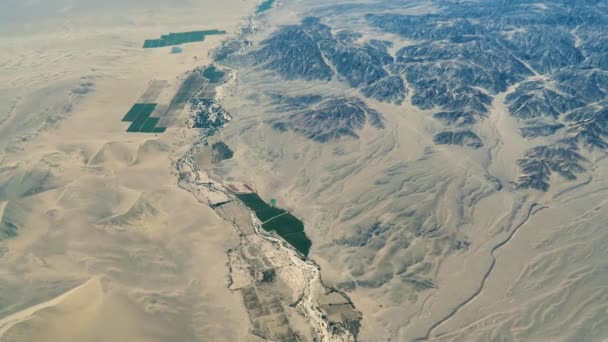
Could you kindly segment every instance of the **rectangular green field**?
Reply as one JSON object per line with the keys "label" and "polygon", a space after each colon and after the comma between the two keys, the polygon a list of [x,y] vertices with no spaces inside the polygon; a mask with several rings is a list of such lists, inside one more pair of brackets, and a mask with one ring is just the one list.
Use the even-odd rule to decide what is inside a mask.
{"label": "rectangular green field", "polygon": [[145,122],[140,131],[140,132],[147,133],[153,133],[156,126],[160,119],[158,118],[153,117],[149,117]]}
{"label": "rectangular green field", "polygon": [[148,39],[150,40],[146,40],[144,44],[144,48],[155,48],[159,47],[160,41],[160,39]]}
{"label": "rectangular green field", "polygon": [[184,32],[172,33],[161,35],[160,39],[149,39],[144,42],[143,48],[156,48],[168,46],[172,46],[195,42],[199,42],[204,41],[206,35],[215,35],[224,34],[227,32],[223,30],[217,30],[215,29],[213,30],[194,31],[188,32]]}
{"label": "rectangular green field", "polygon": [[225,34],[226,32],[227,31],[223,30],[211,29],[213,30],[194,31],[203,35],[216,35]]}
{"label": "rectangular green field", "polygon": [[136,119],[143,109],[145,105],[146,104],[139,103],[135,103],[131,108],[125,115],[122,120],[124,122],[131,122]]}
{"label": "rectangular green field", "polygon": [[161,37],[161,40],[164,41],[166,46],[170,46],[177,45],[176,40],[176,38],[170,34],[171,35],[166,35]]}
{"label": "rectangular green field", "polygon": [[203,32],[197,31],[192,31],[194,32],[189,32],[189,40],[192,41],[203,41],[205,37],[205,35]]}
{"label": "rectangular green field", "polygon": [[156,104],[150,103],[135,103],[123,118],[122,121],[127,122],[132,122],[138,118],[141,114],[147,112],[152,113],[156,106]]}
{"label": "rectangular green field", "polygon": [[148,113],[147,115],[149,116],[155,109],[157,105],[156,103],[145,103],[142,112],[144,113]]}
{"label": "rectangular green field", "polygon": [[179,45],[182,43],[182,38],[173,34],[169,34],[167,38],[164,39],[172,46]]}
{"label": "rectangular green field", "polygon": [[127,128],[127,132],[137,132],[141,131],[142,127],[143,127],[146,121],[154,110],[156,106],[156,104],[144,104],[143,108],[141,110],[137,116],[132,122],[128,129]]}
{"label": "rectangular green field", "polygon": [[276,216],[283,214],[285,211],[281,209],[273,207],[269,205],[264,201],[258,195],[254,193],[250,193],[246,194],[237,194],[237,197],[246,205],[253,210],[260,221],[264,222]]}
{"label": "rectangular green field", "polygon": [[145,123],[145,120],[137,120],[133,122],[132,122],[130,126],[127,128],[127,132],[132,133],[140,132],[141,128],[142,128],[144,123]]}

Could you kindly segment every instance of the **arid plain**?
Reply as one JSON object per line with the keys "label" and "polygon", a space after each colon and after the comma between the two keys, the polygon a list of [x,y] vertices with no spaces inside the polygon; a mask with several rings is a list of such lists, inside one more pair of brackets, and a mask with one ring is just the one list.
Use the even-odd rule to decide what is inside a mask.
{"label": "arid plain", "polygon": [[224,38],[220,36],[208,36],[204,42],[187,46],[181,54],[169,54],[167,50],[141,49],[144,40],[172,32],[214,29],[226,30],[230,34],[240,27],[256,6],[255,2],[229,1],[85,1],[5,2],[0,5],[2,16],[0,42],[0,148],[0,215],[3,235],[0,244],[0,341],[187,341],[204,340],[225,341],[248,340],[248,319],[239,296],[232,295],[226,286],[228,274],[226,250],[238,242],[228,224],[177,186],[177,178],[171,171],[172,157],[178,158],[196,137],[195,133],[172,128],[161,136],[126,133],[128,123],[121,122],[122,117],[153,80],[168,80],[168,92],[174,91],[183,76],[197,66],[209,63],[208,52]]}
{"label": "arid plain", "polygon": [[[493,1],[368,0],[347,2],[310,0],[269,2],[273,9],[257,17],[258,1],[58,1],[21,3],[15,0],[0,6],[0,260],[0,341],[257,341],[282,335],[286,341],[604,341],[608,336],[607,223],[608,160],[606,156],[608,77],[608,61],[597,56],[597,28],[584,21],[605,16],[591,1],[577,4],[548,0],[533,4],[517,1],[502,1],[498,12]],[[174,125],[161,134],[129,133],[122,116],[156,84],[164,88],[158,100],[167,102],[194,68],[213,63],[226,72],[230,81],[212,105],[201,105],[201,130],[187,128],[187,115],[173,118]],[[312,245],[302,254],[261,227],[225,184],[241,189],[251,185],[260,196],[301,219]],[[142,49],[142,42],[167,33],[212,29],[228,31],[170,54],[170,48]],[[216,165],[204,135],[229,147],[234,155]],[[546,113],[545,102],[564,111],[552,116]],[[594,89],[597,95],[578,94],[570,88]],[[209,122],[225,112],[230,120]],[[577,13],[589,14],[578,27]],[[584,102],[566,97],[572,92]],[[565,106],[554,104],[563,96]]]}

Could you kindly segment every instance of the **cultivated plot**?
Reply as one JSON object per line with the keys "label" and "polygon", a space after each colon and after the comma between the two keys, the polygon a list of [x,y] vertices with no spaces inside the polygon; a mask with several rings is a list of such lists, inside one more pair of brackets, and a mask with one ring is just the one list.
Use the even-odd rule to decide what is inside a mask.
{"label": "cultivated plot", "polygon": [[156,133],[164,133],[167,127],[157,126],[159,119],[158,117],[151,117],[151,115],[157,107],[157,104],[153,103],[135,103],[123,118],[122,122],[131,122],[131,125],[128,127],[127,132]]}
{"label": "cultivated plot", "polygon": [[202,75],[204,77],[210,81],[208,82],[215,83],[219,83],[224,77],[226,73],[225,72],[218,69],[213,65],[211,65],[203,70]]}
{"label": "cultivated plot", "polygon": [[260,198],[258,194],[254,193],[249,193],[245,194],[237,194],[237,197],[247,206],[254,211],[259,220],[263,222],[267,221],[277,216],[284,214],[285,210],[273,207],[268,204]]}
{"label": "cultivated plot", "polygon": [[291,214],[282,209],[271,206],[262,199],[255,193],[235,194],[244,204],[254,211],[259,220],[263,222],[262,227],[266,230],[275,232],[304,255],[308,255],[310,248],[312,244],[304,232],[304,223]]}
{"label": "cultivated plot", "polygon": [[259,14],[267,11],[272,8],[272,7],[276,0],[266,0],[259,5],[256,10],[256,14]]}
{"label": "cultivated plot", "polygon": [[159,48],[168,46],[172,46],[195,42],[200,42],[204,41],[206,35],[216,35],[225,34],[226,31],[213,29],[215,30],[192,31],[188,32],[170,33],[162,36],[158,39],[151,39],[145,40],[143,47],[144,49],[153,48]]}

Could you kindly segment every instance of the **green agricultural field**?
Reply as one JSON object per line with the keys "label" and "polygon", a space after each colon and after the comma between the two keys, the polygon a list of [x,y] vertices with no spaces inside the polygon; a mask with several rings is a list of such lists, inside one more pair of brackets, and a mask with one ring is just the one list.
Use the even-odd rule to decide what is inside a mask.
{"label": "green agricultural field", "polygon": [[286,241],[300,251],[302,254],[307,255],[312,244],[304,232],[304,223],[290,213],[287,213],[274,218],[264,223],[262,226],[266,231],[274,231]]}
{"label": "green agricultural field", "polygon": [[259,14],[268,10],[272,7],[275,1],[276,0],[266,0],[257,7],[256,14]]}
{"label": "green agricultural field", "polygon": [[199,42],[204,41],[205,37],[209,35],[214,35],[225,34],[227,31],[219,30],[204,30],[202,31],[195,31],[187,32],[171,33],[163,35],[158,39],[151,39],[145,40],[143,47],[144,49],[153,48],[158,48],[168,46],[172,46],[195,42]]}
{"label": "green agricultural field", "polygon": [[123,118],[122,122],[131,122],[131,125],[128,127],[127,132],[157,133],[163,133],[167,129],[164,127],[156,127],[160,119],[150,116],[158,104],[150,103],[135,103]]}
{"label": "green agricultural field", "polygon": [[140,114],[144,113],[148,113],[148,117],[154,110],[156,106],[156,104],[150,103],[135,103],[123,118],[122,121],[125,122],[132,122],[137,119]]}
{"label": "green agricultural field", "polygon": [[138,116],[141,111],[144,104],[139,103],[135,103],[131,108],[125,115],[122,120],[124,122],[131,122]]}
{"label": "green agricultural field", "polygon": [[237,197],[246,205],[253,210],[260,221],[264,222],[272,218],[285,213],[285,210],[280,209],[272,207],[260,198],[258,194],[252,193],[246,194],[237,194]]}
{"label": "green agricultural field", "polygon": [[262,226],[265,230],[270,231],[275,231],[281,236],[286,236],[295,233],[304,231],[304,224],[297,218],[290,213],[286,213],[286,214],[276,217],[264,223]]}
{"label": "green agricultural field", "polygon": [[291,214],[282,209],[273,207],[260,198],[258,194],[252,193],[246,194],[237,194],[237,197],[251,209],[255,212],[256,216],[263,222],[262,227],[267,231],[274,231],[286,241],[293,246],[303,254],[307,256],[312,243],[305,234],[303,222]]}
{"label": "green agricultural field", "polygon": [[209,80],[209,82],[213,83],[217,83],[224,77],[225,73],[225,72],[219,70],[213,65],[212,65],[208,67],[203,71],[202,76]]}
{"label": "green agricultural field", "polygon": [[140,131],[140,132],[145,133],[153,133],[156,126],[160,119],[155,117],[149,117],[145,122]]}
{"label": "green agricultural field", "polygon": [[168,111],[170,113],[173,109],[177,109],[180,113],[186,105],[193,96],[201,89],[204,84],[204,79],[197,73],[193,72],[185,79],[171,101]]}
{"label": "green agricultural field", "polygon": [[144,104],[139,108],[141,108],[137,115],[133,120],[127,131],[130,132],[139,132],[144,125],[146,121],[154,110],[157,104]]}
{"label": "green agricultural field", "polygon": [[147,118],[139,119],[140,118],[137,119],[131,123],[132,124],[128,127],[127,132],[140,132],[144,125]]}
{"label": "green agricultural field", "polygon": [[301,232],[281,237],[285,240],[291,245],[293,246],[305,256],[307,256],[312,245],[312,242],[308,238],[304,232]]}

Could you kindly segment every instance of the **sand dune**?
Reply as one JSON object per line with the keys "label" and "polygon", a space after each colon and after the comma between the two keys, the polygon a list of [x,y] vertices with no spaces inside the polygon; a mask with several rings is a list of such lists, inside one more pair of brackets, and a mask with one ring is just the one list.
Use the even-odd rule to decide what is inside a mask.
{"label": "sand dune", "polygon": [[[222,38],[210,37],[201,43],[185,45],[183,54],[169,54],[168,49],[142,50],[143,41],[170,32],[218,28],[233,32],[253,9],[254,3],[233,0],[219,5],[215,2],[182,3],[158,1],[153,4],[91,1],[71,6],[67,2],[56,0],[45,4],[19,22],[3,22],[3,32],[20,32],[18,37],[0,36],[0,73],[2,100],[0,116],[0,295],[0,341],[197,341],[204,340],[225,341],[248,340],[249,323],[240,297],[227,290],[226,251],[239,242],[229,225],[178,187],[171,164],[197,137],[197,133],[172,129],[162,135],[127,133],[128,124],[120,120],[153,79],[168,80],[166,92],[174,92],[182,76],[194,68],[209,62],[208,53]],[[0,7],[17,6],[21,14],[27,4],[11,2]],[[42,20],[40,16],[46,9],[52,12]]]}
{"label": "sand dune", "polygon": [[[69,304],[65,305],[66,298],[70,302],[76,301],[74,294],[80,291],[85,291],[90,297],[94,298],[96,294],[95,291],[87,290],[88,286],[100,287],[99,280],[90,280],[66,292],[57,297],[10,315],[4,318],[0,322],[0,337],[10,341],[11,337],[5,337],[6,332],[14,326],[31,319],[35,315],[40,316],[39,312],[47,308],[62,306],[70,306]],[[96,283],[90,286],[89,282]]]}
{"label": "sand dune", "polygon": [[[367,69],[361,71],[359,55],[349,60],[344,51],[342,72],[330,68],[341,63],[338,57],[328,67],[337,74],[328,82],[324,74],[317,78],[317,54],[310,54],[308,64],[299,60],[291,63],[291,39],[301,39],[297,30],[300,23],[308,30],[329,36],[329,31],[352,34],[357,42],[388,39],[394,51],[415,43],[369,28],[368,13],[417,15],[434,11],[429,1],[327,4],[315,0],[287,3],[265,18],[263,28],[252,35],[254,43],[249,55],[227,61],[239,68],[239,87],[221,103],[235,118],[222,130],[222,139],[235,151],[235,158],[216,170],[215,177],[255,184],[262,197],[275,199],[303,220],[312,242],[311,256],[321,267],[324,280],[344,290],[363,313],[360,339],[365,341],[600,341],[608,335],[605,322],[605,235],[606,154],[600,151],[584,151],[588,173],[566,182],[563,177],[551,176],[551,188],[548,192],[515,189],[513,181],[522,172],[517,164],[523,152],[539,144],[553,144],[553,140],[537,136],[534,140],[521,137],[519,122],[508,112],[506,95],[513,92],[517,85],[497,95],[489,105],[488,115],[478,126],[485,145],[475,149],[433,143],[433,134],[445,128],[433,118],[434,112],[413,105],[410,93],[402,105],[382,103],[366,98],[367,105],[381,113],[385,121],[384,130],[365,127],[357,131],[357,138],[348,135],[321,143],[307,138],[308,128],[324,124],[325,116],[315,121],[317,113],[309,109],[306,96],[333,97],[358,96],[348,81],[366,76]],[[416,29],[415,19],[406,16],[393,24],[394,33]],[[425,46],[406,51],[413,55],[401,56],[418,64],[426,58]],[[300,18],[316,15],[327,30],[318,32],[305,25],[314,25]],[[415,67],[406,74],[410,87],[418,78]],[[300,127],[289,118],[305,117],[310,127]],[[428,88],[451,68],[429,78]],[[420,97],[432,103],[438,94],[433,92]],[[292,99],[294,103],[277,103],[277,95]],[[342,46],[322,39],[323,44]],[[437,47],[436,55],[442,55],[442,48]]]}
{"label": "sand dune", "polygon": [[[366,98],[338,75],[329,81],[282,78],[269,68],[231,60],[237,70],[229,86],[219,91],[222,106],[233,120],[208,141],[227,143],[235,157],[215,165],[211,146],[205,146],[187,155],[194,142],[201,143],[199,130],[186,129],[186,118],[180,112],[164,134],[128,133],[122,118],[139,98],[156,98],[163,109],[193,68],[211,63],[209,53],[225,37],[213,36],[200,43],[183,45],[184,52],[171,54],[168,49],[142,49],[142,41],[171,32],[218,28],[238,33],[257,1],[167,1],[9,1],[0,6],[0,304],[0,341],[261,341],[251,334],[276,324],[309,340],[312,326],[324,326],[327,311],[340,318],[338,308],[321,312],[314,300],[327,300],[319,281],[346,293],[364,319],[354,327],[361,341],[601,341],[608,336],[608,302],[606,248],[608,161],[599,151],[584,151],[585,172],[568,182],[552,173],[548,192],[516,189],[513,182],[521,171],[517,164],[526,149],[555,142],[547,137],[523,138],[518,121],[508,113],[507,96],[521,84],[515,84],[483,105],[488,111],[474,129],[484,143],[474,148],[433,143],[435,134],[446,127],[432,116],[437,113],[412,105],[413,87],[400,105]],[[344,40],[390,39],[389,54],[416,43],[367,25],[366,12],[383,11],[407,14],[440,12],[435,5],[422,1],[351,2],[342,4],[305,0],[282,3],[259,21],[240,47],[255,50],[282,25],[300,23],[303,16],[318,15],[334,37],[339,29],[362,33]],[[216,211],[242,228],[236,229],[203,203],[225,202],[233,198],[222,192],[210,192],[209,199],[194,190],[208,189],[211,178],[218,187],[231,182],[251,184],[264,199],[271,199],[303,221],[313,246],[305,262],[274,238],[256,236],[251,213],[234,202]],[[366,106],[364,121],[372,121],[370,113],[381,113],[381,124],[360,124],[337,140],[310,139],[301,133],[333,123],[325,118],[315,123],[305,116],[328,116],[322,111],[302,111],[273,103],[278,93],[283,96],[360,97]],[[247,255],[263,271],[272,266],[273,283],[251,288],[257,276],[245,261]],[[282,313],[267,323],[262,302]],[[283,310],[279,301],[295,303],[304,289],[314,294]],[[177,185],[181,176],[192,182],[193,195]],[[200,170],[187,163],[178,172],[175,162],[186,155]],[[298,305],[311,315],[305,319],[294,313]],[[303,264],[316,279],[303,279]],[[151,84],[161,85],[162,92],[146,91]],[[288,62],[282,70],[302,72]],[[335,60],[326,72],[338,74]],[[233,248],[241,243],[251,255]],[[284,56],[271,56],[270,62],[280,62]],[[263,254],[273,252],[274,265]]]}

